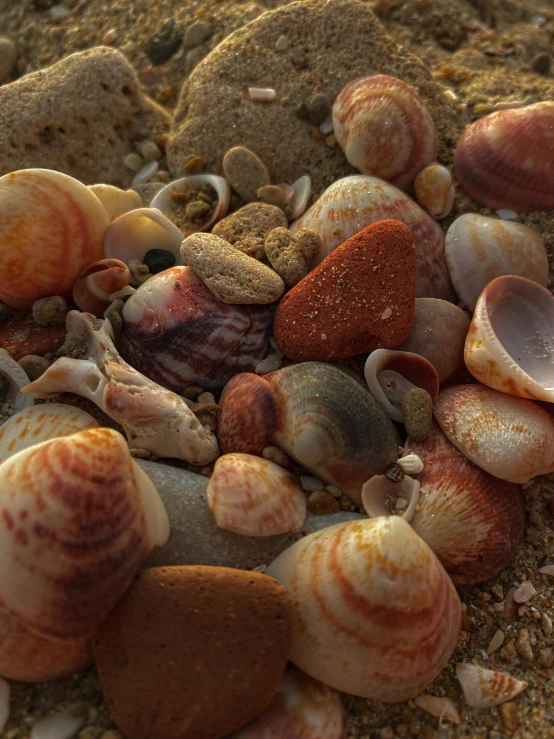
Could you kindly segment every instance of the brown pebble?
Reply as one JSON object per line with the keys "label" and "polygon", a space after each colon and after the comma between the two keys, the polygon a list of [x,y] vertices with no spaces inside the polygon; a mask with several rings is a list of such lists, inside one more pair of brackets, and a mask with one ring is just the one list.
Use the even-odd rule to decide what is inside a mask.
{"label": "brown pebble", "polygon": [[50,360],[40,356],[34,355],[26,355],[19,360],[19,364],[26,373],[30,380],[33,381],[39,378],[51,364]]}
{"label": "brown pebble", "polygon": [[501,648],[500,653],[501,658],[506,661],[511,662],[517,659],[517,652],[514,640],[510,640]]}
{"label": "brown pebble", "polygon": [[227,151],[223,159],[223,168],[225,175],[231,186],[244,202],[248,203],[259,199],[257,194],[259,189],[270,184],[269,174],[265,166],[258,156],[244,146],[236,146]]}
{"label": "brown pebble", "polygon": [[531,525],[536,526],[540,526],[542,523],[542,518],[538,511],[534,510],[532,510],[529,515],[529,521]]}
{"label": "brown pebble", "polygon": [[66,316],[68,312],[68,307],[64,298],[60,296],[54,296],[36,300],[32,308],[33,317],[37,324],[41,326],[52,326],[65,324]]}
{"label": "brown pebble", "polygon": [[312,97],[308,104],[308,119],[311,124],[315,126],[318,126],[328,119],[331,113],[331,105],[327,96],[321,93],[318,93]]}
{"label": "brown pebble", "polygon": [[429,436],[431,429],[433,415],[433,403],[430,394],[423,388],[414,387],[405,394],[402,403],[402,410],[404,417],[404,423],[407,434],[413,440],[418,442],[423,441]]}
{"label": "brown pebble", "polygon": [[547,53],[541,53],[534,57],[531,63],[531,67],[535,73],[545,76],[549,75],[551,65],[552,57]]}
{"label": "brown pebble", "polygon": [[261,260],[265,258],[264,242],[270,232],[276,228],[288,226],[287,218],[281,208],[265,203],[251,203],[246,205],[217,223],[212,230],[213,234],[222,238],[244,253],[257,259]]}
{"label": "brown pebble", "polygon": [[182,396],[187,399],[195,400],[204,392],[202,387],[196,386],[190,386],[182,392]]}
{"label": "brown pebble", "polygon": [[315,491],[310,494],[308,498],[307,507],[310,512],[317,515],[324,515],[337,512],[340,508],[338,500],[328,493],[324,491]]}
{"label": "brown pebble", "polygon": [[502,586],[498,583],[496,583],[491,586],[490,590],[496,602],[499,603],[503,602],[504,598],[504,594]]}
{"label": "brown pebble", "polygon": [[518,727],[519,723],[519,719],[517,705],[513,702],[507,702],[498,706],[498,711],[505,729],[511,732],[515,731]]}
{"label": "brown pebble", "polygon": [[287,455],[282,450],[277,447],[273,445],[267,445],[262,451],[262,457],[266,459],[275,463],[284,468],[288,468],[290,461]]}
{"label": "brown pebble", "polygon": [[554,665],[554,654],[552,648],[544,648],[539,650],[538,657],[538,661],[540,665],[549,668]]}
{"label": "brown pebble", "polygon": [[521,629],[518,634],[515,645],[518,653],[520,657],[529,661],[533,661],[534,657],[533,651],[530,642],[530,638],[528,629]]}
{"label": "brown pebble", "polygon": [[278,228],[271,231],[265,241],[265,252],[268,259],[274,269],[282,278],[288,287],[293,287],[308,274],[309,268],[301,248],[292,234],[287,228]]}
{"label": "brown pebble", "polygon": [[308,105],[303,101],[296,109],[296,115],[299,120],[308,121],[309,115]]}
{"label": "brown pebble", "polygon": [[315,259],[321,248],[322,244],[322,240],[318,233],[310,229],[304,228],[299,231],[296,236],[296,240],[301,249],[305,259],[309,262]]}
{"label": "brown pebble", "polygon": [[210,205],[202,200],[196,200],[189,203],[186,208],[186,217],[191,220],[195,220],[201,218],[210,210]]}
{"label": "brown pebble", "polygon": [[183,169],[187,174],[199,174],[204,172],[204,162],[202,156],[195,156],[190,159],[184,164]]}

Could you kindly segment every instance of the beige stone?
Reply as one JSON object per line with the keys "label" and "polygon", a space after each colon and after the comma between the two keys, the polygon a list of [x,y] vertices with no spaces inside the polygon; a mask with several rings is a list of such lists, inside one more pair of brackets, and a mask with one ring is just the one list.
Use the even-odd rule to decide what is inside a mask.
{"label": "beige stone", "polygon": [[268,259],[275,270],[282,278],[288,287],[293,287],[308,274],[309,268],[301,248],[289,230],[285,228],[277,228],[272,231],[265,240],[265,251]]}
{"label": "beige stone", "polygon": [[250,203],[228,216],[214,226],[212,233],[223,239],[244,253],[257,259],[264,259],[265,255],[264,243],[268,234],[275,228],[288,226],[288,221],[283,211],[279,208],[273,205],[262,203]]}
{"label": "beige stone", "polygon": [[257,192],[261,188],[270,184],[268,170],[258,156],[244,146],[232,147],[225,155],[222,164],[224,173],[234,191],[238,194],[245,203],[256,201],[258,197]]}

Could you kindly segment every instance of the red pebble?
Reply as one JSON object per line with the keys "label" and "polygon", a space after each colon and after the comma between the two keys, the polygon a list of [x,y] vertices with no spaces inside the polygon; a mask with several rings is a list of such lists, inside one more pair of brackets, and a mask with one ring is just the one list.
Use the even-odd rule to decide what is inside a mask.
{"label": "red pebble", "polygon": [[394,349],[407,337],[413,321],[416,290],[416,255],[413,236],[409,228],[398,220],[384,220],[365,228],[338,247],[317,267],[298,283],[281,301],[275,316],[274,333],[278,346],[287,357],[297,361],[335,361],[380,348]]}
{"label": "red pebble", "polygon": [[47,353],[52,352],[61,347],[65,340],[67,333],[66,325],[52,326],[40,326],[30,318],[24,320],[12,319],[0,324],[0,347],[8,351],[16,361],[27,355],[37,355],[42,356]]}

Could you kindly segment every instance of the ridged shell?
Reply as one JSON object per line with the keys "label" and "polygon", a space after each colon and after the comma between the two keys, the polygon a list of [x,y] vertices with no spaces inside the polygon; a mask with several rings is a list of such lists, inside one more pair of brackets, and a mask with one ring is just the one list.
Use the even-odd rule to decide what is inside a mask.
{"label": "ridged shell", "polygon": [[0,178],[0,298],[14,308],[28,310],[38,298],[59,294],[70,300],[73,285],[77,277],[88,264],[102,258],[104,233],[109,224],[107,213],[98,198],[82,183],[63,173],[42,169],[29,169],[11,173]]}
{"label": "ridged shell", "polygon": [[317,255],[315,264],[320,264],[331,251],[367,226],[386,219],[397,219],[409,227],[413,234],[417,255],[417,296],[448,299],[454,296],[444,255],[444,235],[440,226],[412,200],[402,192],[385,181],[365,175],[355,175],[338,180],[331,185],[308,210],[304,215],[293,223],[290,229],[294,235],[304,228],[315,230],[322,238],[322,246]]}
{"label": "ridged shell", "polygon": [[300,529],[306,516],[307,500],[296,477],[272,462],[262,458],[246,454],[226,454],[218,459],[207,488],[207,501],[217,525],[221,528],[246,536],[270,536]]}
{"label": "ridged shell", "polygon": [[340,694],[305,674],[291,665],[287,669],[272,701],[262,714],[246,726],[230,735],[227,739],[347,739],[347,721]]}
{"label": "ridged shell", "polygon": [[73,302],[83,311],[91,313],[98,317],[102,316],[111,303],[109,296],[130,284],[130,271],[126,264],[116,259],[102,259],[88,266],[78,277],[73,287]]}
{"label": "ridged shell", "polygon": [[354,379],[336,367],[324,363],[307,362],[283,368],[265,376],[276,396],[278,419],[272,442],[321,479],[340,488],[356,502],[361,503],[360,493],[363,483],[375,474],[381,474],[397,457],[397,433],[392,423],[372,396]]}
{"label": "ridged shell", "polygon": [[128,299],[122,313],[124,321],[119,347],[122,356],[128,363],[159,384],[177,392],[193,383],[199,383],[206,389],[220,389],[236,373],[253,371],[265,353],[273,313],[268,307],[227,305],[219,301],[189,267],[174,267],[152,277]]}
{"label": "ridged shell", "polygon": [[456,385],[444,389],[440,392],[434,408],[434,414],[443,432],[459,451],[482,469],[503,480],[518,483],[525,483],[535,476],[554,472],[554,419],[541,407],[531,401],[504,394],[481,385]]}
{"label": "ridged shell", "polygon": [[477,214],[465,214],[456,219],[448,229],[445,240],[445,255],[452,282],[457,294],[466,307],[473,311],[482,289],[492,280],[502,275],[519,275],[534,281],[546,288],[548,281],[548,260],[543,240],[533,229],[518,223],[484,216]]}
{"label": "ridged shell", "polygon": [[277,406],[272,388],[266,380],[252,373],[242,373],[232,378],[226,385],[219,400],[220,411],[217,424],[217,437],[222,453],[241,452],[249,454],[260,454],[269,443],[277,422]]}
{"label": "ridged shell", "polygon": [[456,586],[473,585],[491,580],[510,564],[523,537],[525,521],[523,500],[517,485],[499,479],[485,472],[464,457],[447,439],[438,426],[434,425],[428,438],[420,443],[408,440],[408,449],[422,459],[425,469],[416,477],[421,486],[418,504],[411,521],[412,527],[431,548],[440,560]]}
{"label": "ridged shell", "polygon": [[452,183],[452,176],[447,168],[435,162],[420,171],[415,180],[414,185],[414,190],[417,201],[428,214],[435,219],[441,219],[448,216],[452,208],[455,197],[455,189]]}
{"label": "ridged shell", "polygon": [[291,660],[309,675],[334,688],[352,694],[386,702],[405,701],[418,695],[445,667],[456,645],[460,629],[461,606],[452,582],[431,550],[400,517],[394,516],[336,525],[306,537],[287,549],[269,567],[266,573],[284,584],[293,598],[295,620]]}
{"label": "ridged shell", "polygon": [[[170,210],[172,193],[185,191],[192,187],[203,187],[209,184],[217,195],[217,204],[209,219],[199,227],[189,228],[184,235],[188,236],[192,233],[210,230],[216,222],[224,218],[229,207],[231,194],[230,186],[227,180],[221,176],[210,174],[200,174],[189,176],[175,180],[164,187],[158,192],[150,203],[150,207],[160,210],[163,214],[168,214]],[[182,261],[177,263],[182,264]]]}
{"label": "ridged shell", "polygon": [[399,351],[412,352],[426,358],[434,367],[438,375],[440,384],[455,378],[464,368],[464,345],[471,321],[460,308],[446,301],[432,298],[417,298],[415,306],[414,319],[409,335],[398,348]]}
{"label": "ridged shell", "polygon": [[517,109],[499,111],[483,117],[469,126],[464,133],[455,152],[454,165],[456,178],[463,190],[475,200],[493,210],[508,209],[521,213],[545,210],[554,210],[554,178],[553,174],[554,150],[554,101],[547,101]]}
{"label": "ridged shell", "polygon": [[465,360],[467,368],[481,383],[507,394],[554,403],[554,298],[548,290],[529,280],[514,276],[504,276],[494,280],[483,290],[477,304],[465,345]]}
{"label": "ridged shell", "polygon": [[122,190],[112,185],[102,184],[88,185],[89,188],[101,202],[107,212],[110,223],[120,216],[132,210],[142,208],[143,202],[139,193],[133,190]]}
{"label": "ridged shell", "polygon": [[485,669],[476,664],[468,663],[459,663],[456,667],[456,675],[461,685],[466,702],[469,706],[477,708],[485,708],[501,704],[514,698],[528,686],[527,682],[520,681],[505,673]]}
{"label": "ridged shell", "polygon": [[438,150],[438,137],[435,125],[427,108],[415,90],[403,81],[387,75],[377,74],[351,81],[341,91],[333,104],[333,120],[334,134],[348,161],[362,173],[377,176],[400,187],[411,185],[419,172],[436,158]]}

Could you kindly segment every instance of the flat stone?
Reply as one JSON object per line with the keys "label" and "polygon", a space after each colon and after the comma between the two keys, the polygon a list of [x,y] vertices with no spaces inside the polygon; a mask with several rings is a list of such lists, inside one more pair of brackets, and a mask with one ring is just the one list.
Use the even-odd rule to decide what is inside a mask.
{"label": "flat stone", "polygon": [[225,240],[241,251],[248,255],[260,260],[265,257],[264,242],[269,233],[276,228],[288,226],[288,219],[281,209],[273,205],[262,203],[251,203],[246,205],[217,223],[212,230],[213,234]]}
{"label": "flat stone", "polygon": [[264,164],[258,156],[244,146],[238,146],[230,149],[223,158],[223,171],[231,186],[246,204],[258,200],[257,193],[259,189],[270,184],[269,174]]}

